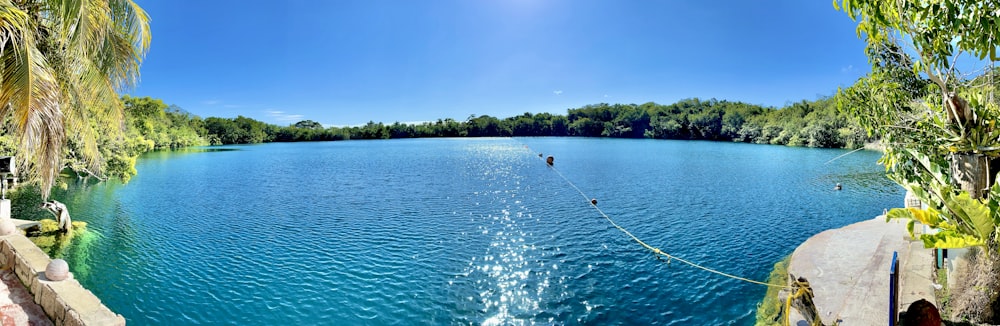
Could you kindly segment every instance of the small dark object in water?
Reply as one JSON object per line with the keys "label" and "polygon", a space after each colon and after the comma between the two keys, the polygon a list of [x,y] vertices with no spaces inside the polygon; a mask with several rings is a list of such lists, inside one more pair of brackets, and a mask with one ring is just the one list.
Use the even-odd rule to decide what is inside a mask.
{"label": "small dark object in water", "polygon": [[546,163],[551,166],[554,164],[554,157],[550,155],[546,159]]}
{"label": "small dark object in water", "polygon": [[543,157],[543,155],[544,154],[540,153],[539,152],[538,157],[542,158],[540,157]]}
{"label": "small dark object in water", "polygon": [[939,311],[933,304],[924,299],[920,299],[909,306],[908,310],[900,314],[899,325],[911,325],[916,326],[935,325],[933,326],[941,325],[942,321]]}
{"label": "small dark object in water", "polygon": [[839,183],[837,183],[834,188],[834,190],[842,190],[842,185]]}
{"label": "small dark object in water", "polygon": [[595,197],[594,199],[591,199],[591,204],[596,206],[597,205],[597,201]]}

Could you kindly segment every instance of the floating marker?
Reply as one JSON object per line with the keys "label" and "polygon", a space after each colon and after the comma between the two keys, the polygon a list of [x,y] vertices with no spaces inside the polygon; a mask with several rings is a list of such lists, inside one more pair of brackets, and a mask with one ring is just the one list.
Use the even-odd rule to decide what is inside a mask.
{"label": "floating marker", "polygon": [[546,163],[551,166],[554,164],[554,157],[550,155],[546,159]]}
{"label": "floating marker", "polygon": [[591,204],[595,206],[597,205],[597,201],[595,197],[594,199],[591,199]]}

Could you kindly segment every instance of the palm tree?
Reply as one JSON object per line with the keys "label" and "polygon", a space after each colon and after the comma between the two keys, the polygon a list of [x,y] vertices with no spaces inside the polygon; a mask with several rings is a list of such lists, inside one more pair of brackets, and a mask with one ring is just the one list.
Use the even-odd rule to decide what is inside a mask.
{"label": "palm tree", "polygon": [[[65,150],[86,162],[93,173],[100,173],[101,159],[96,140],[96,133],[121,133],[124,118],[123,107],[118,94],[137,82],[141,63],[148,49],[150,41],[149,17],[133,0],[0,0],[0,119],[4,119],[4,126],[18,139],[18,150],[23,159],[21,163],[40,184],[44,197],[48,197],[52,185],[62,167],[61,162]],[[67,149],[67,139],[75,145]]]}

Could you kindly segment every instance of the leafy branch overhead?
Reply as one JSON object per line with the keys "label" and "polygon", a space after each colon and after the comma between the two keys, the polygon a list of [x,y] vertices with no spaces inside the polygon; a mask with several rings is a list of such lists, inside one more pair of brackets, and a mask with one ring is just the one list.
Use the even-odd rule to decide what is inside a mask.
{"label": "leafy branch overhead", "polygon": [[123,129],[123,108],[117,94],[138,81],[139,68],[150,43],[149,19],[144,11],[131,0],[84,1],[76,0],[28,0],[20,1],[0,0],[0,117],[8,122],[3,126],[16,136],[18,152],[24,160],[20,162],[41,184],[43,196],[47,196],[52,184],[62,167],[63,150],[70,150],[90,169],[99,174],[103,159],[97,144],[97,134],[120,135]]}
{"label": "leafy branch overhead", "polygon": [[997,128],[1000,110],[994,94],[996,88],[994,62],[998,60],[996,50],[1000,36],[1000,3],[993,1],[915,1],[841,0],[832,4],[857,22],[857,35],[866,41],[866,52],[873,70],[853,85],[838,92],[838,107],[856,118],[869,135],[879,138],[885,146],[885,153],[880,162],[886,166],[890,178],[902,185],[928,205],[926,209],[893,209],[886,218],[910,218],[910,228],[917,222],[940,229],[939,233],[922,237],[926,246],[949,248],[982,245],[994,246],[999,214],[997,199],[1000,194],[991,162],[1000,156],[1000,132]]}
{"label": "leafy branch overhead", "polygon": [[923,72],[947,92],[945,77],[952,75],[947,71],[955,69],[953,61],[957,55],[966,52],[981,60],[998,61],[996,47],[1000,38],[1000,3],[993,1],[972,1],[968,0],[952,1],[935,0],[915,1],[843,0],[839,3],[835,0],[833,4],[836,9],[844,11],[852,19],[858,21],[857,32],[859,38],[865,37],[869,49],[888,43],[905,43],[919,58],[913,65],[914,72]]}

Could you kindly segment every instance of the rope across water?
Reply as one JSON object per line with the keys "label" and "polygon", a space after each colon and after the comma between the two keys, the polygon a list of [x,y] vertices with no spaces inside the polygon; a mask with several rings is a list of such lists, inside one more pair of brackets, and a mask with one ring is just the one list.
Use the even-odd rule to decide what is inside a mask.
{"label": "rope across water", "polygon": [[591,197],[588,196],[553,165],[548,165],[552,170],[570,186],[574,189],[584,198],[585,202],[593,208],[605,219],[613,226],[628,236],[637,243],[658,257],[666,257],[668,263],[672,260],[676,260],[692,267],[729,278],[746,282],[765,286],[791,289],[793,287],[783,284],[776,284],[758,281],[734,275],[703,266],[668,253],[658,248],[648,244],[617,223],[608,215],[595,204],[591,202]]}

